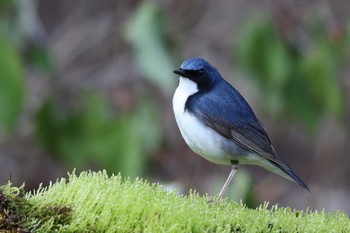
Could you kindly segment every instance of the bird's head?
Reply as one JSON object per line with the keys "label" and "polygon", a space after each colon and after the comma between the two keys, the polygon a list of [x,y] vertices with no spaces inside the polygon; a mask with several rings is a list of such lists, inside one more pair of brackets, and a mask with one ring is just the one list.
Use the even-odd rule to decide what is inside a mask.
{"label": "bird's head", "polygon": [[179,75],[182,77],[187,78],[196,83],[198,87],[198,89],[207,89],[214,85],[215,81],[216,81],[222,78],[221,77],[217,70],[210,64],[205,60],[201,58],[189,58],[183,62],[179,70],[174,70],[174,73]]}

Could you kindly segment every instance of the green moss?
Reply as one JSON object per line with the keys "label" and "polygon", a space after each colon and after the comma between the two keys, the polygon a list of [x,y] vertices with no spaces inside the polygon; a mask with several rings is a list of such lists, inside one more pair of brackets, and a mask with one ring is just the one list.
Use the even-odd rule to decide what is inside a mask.
{"label": "green moss", "polygon": [[165,191],[160,185],[150,183],[140,179],[133,180],[125,179],[120,175],[110,177],[104,172],[84,172],[77,176],[71,173],[68,180],[62,179],[46,188],[41,188],[33,194],[26,194],[19,199],[20,189],[8,185],[1,188],[14,212],[18,215],[20,225],[22,229],[28,229],[35,232],[48,232],[52,231],[65,232],[283,232],[350,232],[350,221],[348,215],[342,212],[330,213],[292,210],[288,208],[279,208],[275,206],[269,208],[267,203],[256,209],[250,209],[241,204],[234,202],[228,202],[224,200],[212,205],[208,205],[209,196],[202,197],[195,193],[185,196],[179,195],[174,192]]}

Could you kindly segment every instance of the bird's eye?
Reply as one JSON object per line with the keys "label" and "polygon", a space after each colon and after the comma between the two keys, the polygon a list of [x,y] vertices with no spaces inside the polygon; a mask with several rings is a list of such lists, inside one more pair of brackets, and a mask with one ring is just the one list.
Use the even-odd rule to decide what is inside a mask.
{"label": "bird's eye", "polygon": [[199,77],[204,77],[205,75],[205,71],[203,70],[199,70],[197,73]]}

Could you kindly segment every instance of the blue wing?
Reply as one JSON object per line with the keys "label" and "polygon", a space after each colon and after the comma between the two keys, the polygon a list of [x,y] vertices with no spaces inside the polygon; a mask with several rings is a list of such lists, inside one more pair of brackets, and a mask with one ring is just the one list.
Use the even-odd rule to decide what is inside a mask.
{"label": "blue wing", "polygon": [[271,145],[271,141],[261,124],[248,104],[238,91],[225,81],[223,80],[212,88],[216,89],[203,93],[199,92],[189,97],[188,101],[186,103],[186,109],[196,116],[198,118],[205,122],[206,125],[212,128],[225,137],[233,140],[247,150],[259,154],[266,155],[265,157],[275,154],[273,147]]}

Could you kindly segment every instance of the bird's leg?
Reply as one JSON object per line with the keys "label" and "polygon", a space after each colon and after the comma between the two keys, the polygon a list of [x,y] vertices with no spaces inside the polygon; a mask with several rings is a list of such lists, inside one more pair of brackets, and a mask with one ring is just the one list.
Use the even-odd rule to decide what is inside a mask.
{"label": "bird's leg", "polygon": [[235,174],[238,169],[239,165],[238,161],[236,160],[232,160],[231,163],[232,164],[232,168],[228,177],[221,190],[219,194],[219,199],[222,198],[228,186]]}

